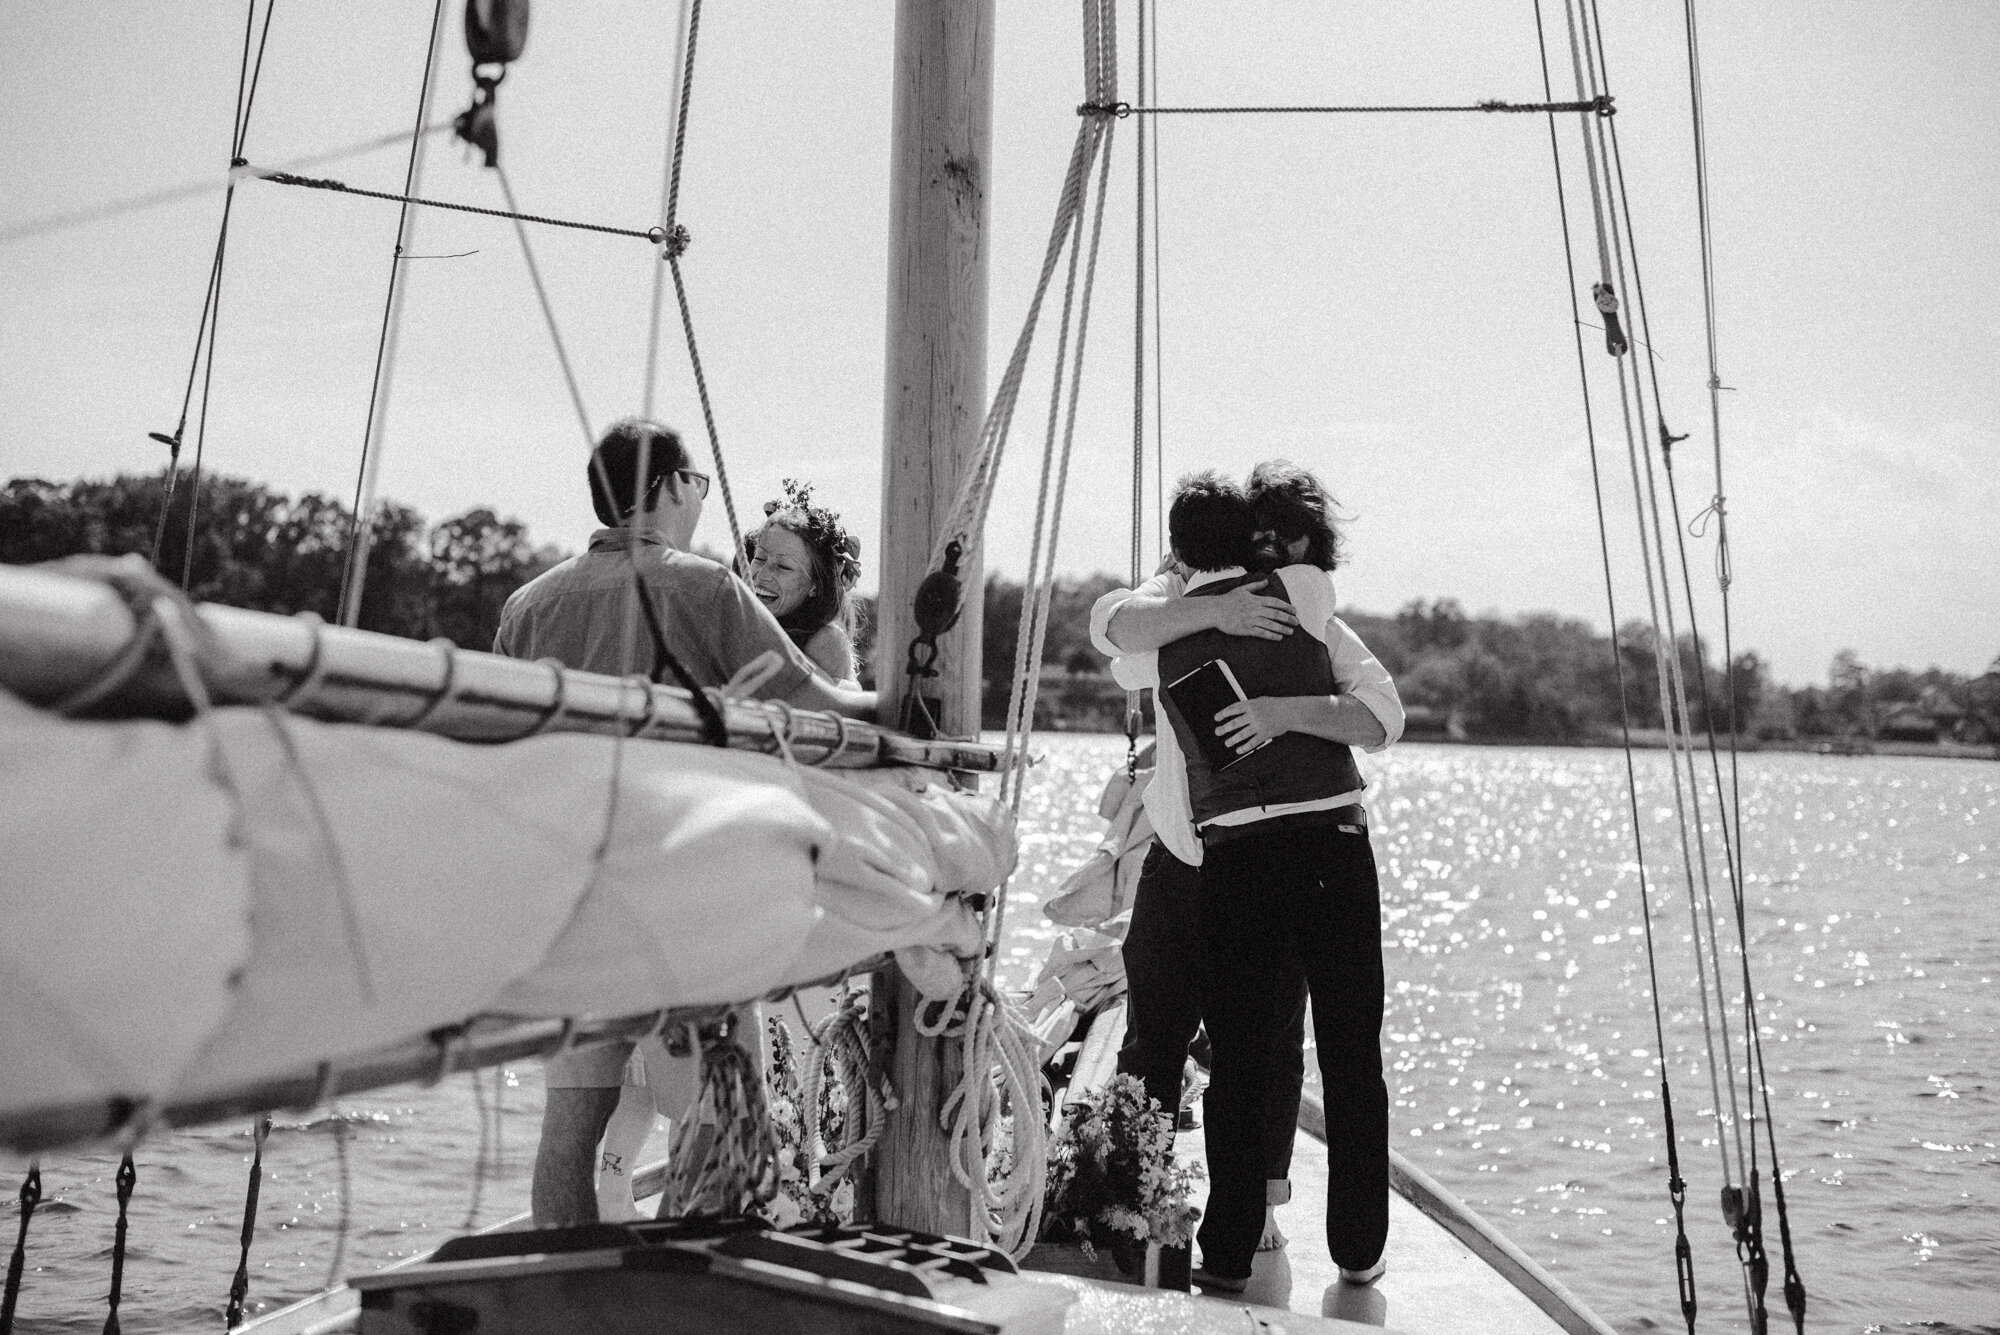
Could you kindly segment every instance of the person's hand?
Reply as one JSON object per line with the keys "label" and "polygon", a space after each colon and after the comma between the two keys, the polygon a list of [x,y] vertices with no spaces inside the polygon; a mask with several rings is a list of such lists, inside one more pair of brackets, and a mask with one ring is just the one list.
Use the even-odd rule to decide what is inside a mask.
{"label": "person's hand", "polygon": [[1189,573],[1187,568],[1174,551],[1170,547],[1163,557],[1154,575],[1178,574],[1185,579]]}
{"label": "person's hand", "polygon": [[1239,754],[1243,754],[1293,729],[1292,711],[1293,697],[1256,697],[1227,706],[1216,715],[1218,735]]}
{"label": "person's hand", "polygon": [[751,698],[785,666],[785,658],[777,650],[767,650],[760,653],[737,671],[721,689],[724,697],[730,700],[745,700]]}
{"label": "person's hand", "polygon": [[1268,580],[1258,584],[1242,586],[1207,601],[1214,604],[1213,628],[1231,636],[1275,640],[1284,639],[1298,624],[1298,615],[1287,600],[1257,592],[1268,584]]}

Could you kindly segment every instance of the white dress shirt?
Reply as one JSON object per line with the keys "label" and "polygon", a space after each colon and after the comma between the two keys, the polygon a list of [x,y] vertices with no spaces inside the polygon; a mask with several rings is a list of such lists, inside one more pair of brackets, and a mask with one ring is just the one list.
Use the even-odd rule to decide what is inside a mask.
{"label": "white dress shirt", "polygon": [[[1151,688],[1154,692],[1158,769],[1145,797],[1148,814],[1165,847],[1185,863],[1201,865],[1201,841],[1192,819],[1185,760],[1177,739],[1160,706],[1157,651],[1126,653],[1108,637],[1109,624],[1118,607],[1135,595],[1178,596],[1199,586],[1245,574],[1240,566],[1197,574],[1187,581],[1174,572],[1158,575],[1135,590],[1115,589],[1100,597],[1093,607],[1090,627],[1093,644],[1112,659],[1113,678],[1128,690]],[[1308,565],[1292,565],[1277,572],[1303,628],[1326,646],[1338,693],[1352,695],[1372,712],[1384,728],[1384,741],[1361,750],[1379,753],[1400,738],[1405,716],[1392,678],[1352,630],[1334,614],[1334,591],[1331,574]],[[1303,802],[1246,808],[1203,824],[1238,824],[1299,812],[1337,807],[1362,802],[1366,789]]]}

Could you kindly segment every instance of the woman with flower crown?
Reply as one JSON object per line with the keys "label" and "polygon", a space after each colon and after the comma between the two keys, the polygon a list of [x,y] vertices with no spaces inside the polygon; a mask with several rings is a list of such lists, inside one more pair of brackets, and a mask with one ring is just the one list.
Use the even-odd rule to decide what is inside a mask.
{"label": "woman with flower crown", "polygon": [[811,503],[812,486],[784,478],[785,500],[765,502],[765,524],[746,538],[742,572],[753,591],[812,662],[837,685],[858,686],[858,671],[853,643],[857,617],[850,594],[860,574],[860,542],[844,530],[835,511]]}

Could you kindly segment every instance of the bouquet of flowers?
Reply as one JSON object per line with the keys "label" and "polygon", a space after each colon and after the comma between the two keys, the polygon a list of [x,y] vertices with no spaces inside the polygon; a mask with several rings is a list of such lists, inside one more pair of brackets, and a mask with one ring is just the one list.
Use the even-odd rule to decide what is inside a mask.
{"label": "bouquet of flowers", "polygon": [[1196,1165],[1178,1163],[1173,1152],[1173,1123],[1145,1093],[1142,1083],[1131,1075],[1118,1075],[1105,1087],[1087,1094],[1069,1109],[1062,1131],[1050,1149],[1040,1240],[1079,1243],[1092,1256],[1097,1245],[1158,1243],[1163,1246],[1187,1246],[1199,1212],[1191,1203],[1192,1189],[1201,1172]]}
{"label": "bouquet of flowers", "polygon": [[765,1204],[761,1213],[774,1225],[781,1228],[801,1224],[837,1224],[851,1222],[854,1207],[852,1179],[844,1176],[828,1190],[813,1187],[815,1158],[825,1139],[839,1140],[844,1115],[837,1088],[831,1081],[821,1090],[820,1109],[805,1108],[798,1056],[788,1024],[774,1015],[766,1020],[770,1059],[766,1075],[768,1104],[779,1153],[778,1194]]}

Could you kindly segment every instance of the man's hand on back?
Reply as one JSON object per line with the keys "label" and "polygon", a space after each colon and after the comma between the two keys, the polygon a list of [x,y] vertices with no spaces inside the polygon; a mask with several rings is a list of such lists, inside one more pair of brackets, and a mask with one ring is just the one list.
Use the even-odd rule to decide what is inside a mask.
{"label": "man's hand on back", "polygon": [[1296,612],[1287,600],[1257,592],[1268,585],[1268,579],[1255,585],[1244,585],[1206,601],[1215,605],[1213,628],[1231,636],[1279,640],[1284,638],[1299,624]]}

